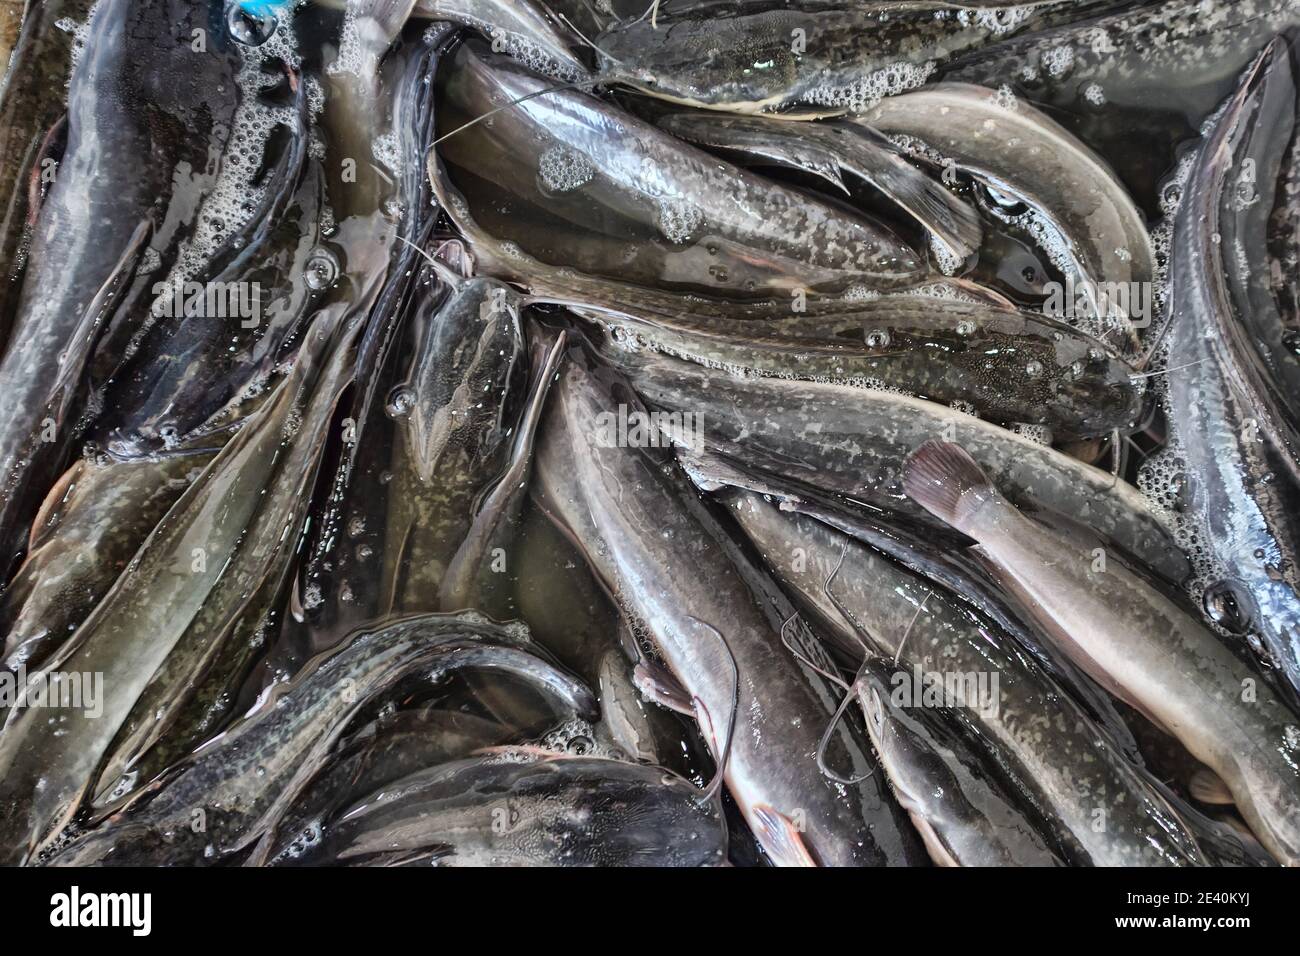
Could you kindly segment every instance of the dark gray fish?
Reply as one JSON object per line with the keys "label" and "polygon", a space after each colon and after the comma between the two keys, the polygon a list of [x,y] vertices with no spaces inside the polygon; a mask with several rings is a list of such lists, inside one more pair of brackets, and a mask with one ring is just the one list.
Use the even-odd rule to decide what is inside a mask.
{"label": "dark gray fish", "polygon": [[1202,115],[1215,104],[1199,98],[1222,82],[1231,82],[1275,34],[1296,23],[1299,16],[1291,0],[1145,0],[1097,8],[1090,15],[1024,32],[999,44],[958,56],[940,70],[943,78],[994,86],[1011,80],[1028,83],[1047,101],[1061,91],[1080,92],[1089,84],[1098,86],[1111,108],[1152,108],[1151,91],[1153,79],[1172,91],[1171,101],[1188,92],[1193,95],[1191,115]]}
{"label": "dark gray fish", "polygon": [[[925,272],[915,253],[880,224],[726,163],[586,93],[564,90],[520,100],[547,89],[545,82],[500,57],[488,58],[466,43],[448,73],[441,128],[446,136],[438,148],[443,159],[460,168],[462,180],[491,184],[493,199],[470,203],[477,217],[493,217],[486,227],[541,258],[642,285],[662,284],[672,289],[754,298],[801,289],[841,289],[857,282],[871,288],[895,288],[919,279]],[[509,102],[514,104],[483,122],[447,136],[457,126]]]}
{"label": "dark gray fish", "polygon": [[417,0],[412,15],[460,24],[476,30],[493,40],[494,49],[504,50],[535,72],[568,79],[576,79],[590,74],[588,68],[573,52],[573,40],[569,32],[561,27],[543,4],[536,4],[529,0]]}
{"label": "dark gray fish", "polygon": [[716,801],[702,802],[692,784],[660,768],[589,757],[562,757],[521,762],[499,755],[459,761],[412,775],[382,787],[341,815],[303,862],[339,865],[534,866],[718,866],[726,861],[726,827]]}
{"label": "dark gray fish", "polygon": [[1201,847],[1197,834],[1151,778],[1132,765],[1107,734],[1004,631],[960,605],[949,592],[901,568],[869,548],[806,516],[784,513],[755,494],[726,495],[733,514],[781,580],[788,584],[821,627],[855,661],[866,655],[881,655],[906,668],[907,682],[895,685],[896,700],[918,709],[940,708],[960,727],[1018,805],[1053,853],[1079,865],[1203,865],[1217,860]]}
{"label": "dark gray fish", "polygon": [[496,480],[482,492],[465,538],[450,561],[439,587],[438,606],[447,611],[482,606],[483,575],[491,572],[494,552],[504,555],[523,504],[530,478],[535,436],[551,385],[554,380],[566,346],[565,332],[557,333],[534,324],[529,331],[530,344],[529,385],[525,405],[515,426],[508,462]]}
{"label": "dark gray fish", "polygon": [[451,709],[418,708],[380,715],[339,742],[322,767],[275,824],[274,848],[267,856],[272,862],[291,862],[317,843],[325,823],[375,789],[413,773],[470,756],[476,751],[512,742],[516,729],[498,721]]}
{"label": "dark gray fish", "polygon": [[214,449],[201,448],[126,462],[78,460],[52,488],[34,524],[25,559],[5,593],[0,616],[5,633],[4,666],[12,670],[22,665],[32,672],[86,619],[127,565],[158,522],[213,457]]}
{"label": "dark gray fish", "polygon": [[[636,285],[619,279],[579,271],[570,265],[553,265],[532,255],[513,242],[492,234],[475,219],[462,192],[451,182],[444,164],[434,155],[429,156],[428,173],[436,199],[472,251],[476,272],[518,284],[528,289],[530,303],[562,305],[588,317],[611,315],[635,319],[675,318],[683,314],[731,320],[790,318],[797,302],[809,316],[852,312],[862,307],[864,286],[850,286],[842,291],[821,293],[813,289],[799,289],[763,298],[728,298],[724,289],[718,294],[685,293],[664,287]],[[901,291],[966,300],[1012,310],[1011,301],[987,288],[963,280],[927,274]]]}
{"label": "dark gray fish", "polygon": [[1300,358],[1272,290],[1273,273],[1258,264],[1269,262],[1269,225],[1283,152],[1295,126],[1297,86],[1289,41],[1279,38],[1270,43],[1219,120],[1220,128],[1208,146],[1197,173],[1209,180],[1189,195],[1217,203],[1215,225],[1219,236],[1202,252],[1215,256],[1206,267],[1220,273],[1214,282],[1223,288],[1223,308],[1211,312],[1214,351],[1248,406],[1254,410],[1261,431],[1288,464],[1292,475],[1300,479]]}
{"label": "dark gray fish", "polygon": [[1144,414],[1142,395],[1132,379],[1132,369],[1095,339],[1050,318],[951,296],[895,293],[862,301],[855,310],[825,315],[796,315],[760,321],[689,315],[628,317],[605,311],[592,316],[609,331],[604,355],[617,365],[626,350],[650,349],[733,374],[838,383],[898,391],[944,405],[967,409],[1000,424],[1041,424],[1057,438],[1097,436],[1132,429]]}
{"label": "dark gray fish", "polygon": [[889,777],[896,797],[915,823],[935,863],[946,866],[1046,866],[1063,865],[974,755],[956,727],[940,713],[916,706],[898,704],[896,692],[912,678],[906,669],[880,656],[865,660],[854,682],[867,729],[881,765]]}
{"label": "dark gray fish", "polygon": [[[301,333],[308,314],[323,294],[312,286],[325,255],[320,248],[324,196],[321,170],[306,160],[309,138],[304,78],[293,72],[288,74],[297,125],[282,128],[289,140],[261,185],[265,197],[243,227],[237,229],[188,285],[153,300],[146,329],[133,330],[123,363],[109,371],[103,398],[105,409],[94,429],[94,441],[118,458],[166,450],[198,433],[224,427],[247,412],[237,407],[264,391],[275,367],[286,360],[281,346]],[[224,301],[208,292],[226,289]]]}
{"label": "dark gray fish", "polygon": [[1114,740],[1126,757],[1140,761],[1138,744],[1111,697],[1075,667],[1033,623],[1032,618],[996,584],[965,539],[955,532],[948,536],[929,525],[860,505],[843,496],[821,493],[815,488],[771,475],[756,468],[716,454],[700,454],[679,447],[677,456],[699,489],[713,492],[727,487],[753,492],[779,504],[781,510],[806,515],[852,538],[939,587],[1014,638],[1022,650],[1030,653],[1052,680],[1083,705],[1091,718]]}
{"label": "dark gray fish", "polygon": [[[3,90],[0,94],[0,350],[6,346],[21,287],[34,222],[51,167],[57,172],[65,130],[63,121],[67,103],[68,83],[73,63],[74,35],[59,24],[84,23],[95,5],[94,0],[45,0],[28,4],[25,0],[9,0],[0,7],[0,36],[9,28],[15,29],[11,50],[0,55]],[[57,164],[52,167],[44,162],[48,159]],[[16,29],[21,20],[21,35]]]}
{"label": "dark gray fish", "polygon": [[[249,422],[244,424],[152,532],[133,561],[89,617],[45,666],[51,672],[101,674],[108,689],[100,714],[70,709],[52,724],[40,707],[12,710],[0,737],[0,834],[4,834],[4,860],[26,860],[56,838],[97,778],[97,771],[138,702],[165,663],[169,675],[154,687],[165,717],[173,716],[180,692],[223,639],[258,624],[235,613],[267,579],[281,573],[295,545],[294,535],[284,533],[299,526],[338,392],[349,370],[350,347],[360,323],[333,327],[331,313],[322,310],[305,340],[292,372]],[[152,713],[143,716],[130,735],[151,739]],[[133,746],[119,752],[119,762],[136,754]]]}
{"label": "dark gray fish", "polygon": [[[620,440],[618,418],[643,411],[631,392],[606,372],[582,368],[576,355],[562,370],[538,447],[536,493],[544,508],[567,532],[641,637],[664,662],[681,689],[672,697],[689,702],[716,759],[723,763],[726,785],[765,851],[780,865],[866,865],[923,859],[906,822],[884,791],[884,780],[871,777],[845,789],[821,774],[814,757],[819,737],[834,710],[833,698],[818,676],[802,667],[781,641],[779,610],[764,598],[764,576],[731,545],[670,459],[647,445],[648,433]],[[837,738],[838,759],[860,773],[869,757],[846,731]]]}
{"label": "dark gray fish", "polygon": [[1208,584],[1202,599],[1211,618],[1233,634],[1255,634],[1291,685],[1300,688],[1300,567],[1295,560],[1300,539],[1294,460],[1269,404],[1250,385],[1239,348],[1229,342],[1242,334],[1229,276],[1241,267],[1220,249],[1222,225],[1240,185],[1231,172],[1235,129],[1256,92],[1263,65],[1287,52],[1280,41],[1261,54],[1216,123],[1189,178],[1175,226],[1171,271],[1171,318],[1168,363],[1169,412],[1176,459],[1184,462],[1189,487],[1186,501],[1197,522],[1197,531],[1224,576]]}
{"label": "dark gray fish", "polygon": [[861,125],[830,122],[792,124],[787,121],[755,116],[726,116],[701,111],[665,114],[656,123],[678,137],[712,150],[741,155],[814,174],[848,194],[843,172],[869,183],[912,217],[958,260],[965,260],[977,250],[982,240],[982,228],[977,210],[912,163],[888,139]]}
{"label": "dark gray fish", "polygon": [[[902,138],[937,153],[936,160],[976,179],[993,199],[987,208],[1013,207],[1004,218],[1022,219],[1058,269],[1084,291],[1085,310],[1065,301],[1044,303],[1057,314],[1072,314],[1120,351],[1137,352],[1135,325],[1149,323],[1153,312],[1151,288],[1156,262],[1145,220],[1122,183],[1099,156],[1067,130],[1020,97],[968,84],[943,83],[883,101],[861,117],[860,121],[895,139]],[[1146,315],[1136,313],[1144,300]]]}
{"label": "dark gray fish", "polygon": [[907,493],[937,516],[975,539],[1007,588],[1019,593],[1039,621],[1095,680],[1174,736],[1223,781],[1258,840],[1284,865],[1300,865],[1300,719],[1253,666],[1233,651],[1194,616],[1114,561],[1097,571],[1093,552],[1020,513],[996,488],[974,460],[958,445],[932,441],[922,446],[909,461],[904,482]]}
{"label": "dark gray fish", "polygon": [[[234,78],[242,60],[224,29],[212,29],[225,6],[215,0],[197,4],[183,0],[105,0],[96,6],[83,53],[68,88],[67,149],[37,219],[10,345],[0,363],[9,398],[0,412],[0,540],[6,566],[14,557],[14,537],[26,526],[48,482],[60,471],[71,438],[69,389],[75,394],[95,326],[87,327],[88,313],[97,297],[128,265],[127,252],[140,243],[139,231],[153,223],[155,247],[174,254],[181,224],[216,181],[211,158],[224,152],[240,94]],[[191,48],[196,28],[207,37],[202,53]],[[56,440],[43,441],[43,430],[52,420]],[[51,358],[62,355],[58,376],[51,375]]]}
{"label": "dark gray fish", "polygon": [[[454,27],[440,23],[424,31],[416,43],[403,42],[385,57],[383,77],[370,88],[363,107],[381,115],[365,120],[378,125],[384,108],[384,91],[391,88],[391,121],[373,130],[395,146],[385,164],[365,164],[366,192],[378,206],[368,227],[361,225],[346,256],[358,262],[357,281],[380,275],[384,280],[364,305],[371,313],[358,348],[350,406],[341,423],[338,461],[313,521],[291,601],[293,642],[310,644],[299,649],[308,656],[331,646],[357,626],[380,615],[379,574],[373,569],[387,548],[382,534],[392,464],[390,451],[399,422],[388,416],[386,406],[403,380],[425,323],[448,292],[424,260],[439,210],[428,181],[424,160],[433,137],[434,102],[432,76],[441,57],[454,39]],[[332,121],[346,131],[355,121],[342,109]],[[350,183],[331,182],[331,190],[349,190]],[[378,253],[388,261],[383,266],[370,257]],[[390,211],[401,218],[394,224]],[[344,162],[342,152],[333,161]]]}
{"label": "dark gray fish", "polygon": [[1292,57],[1289,64],[1272,63],[1265,77],[1266,90],[1259,121],[1252,126],[1246,148],[1256,164],[1254,182],[1242,190],[1244,200],[1258,194],[1262,209],[1247,218],[1252,229],[1257,228],[1257,214],[1265,215],[1267,274],[1252,279],[1249,289],[1264,321],[1256,321],[1253,312],[1241,318],[1251,328],[1268,372],[1285,385],[1278,387],[1285,397],[1297,394],[1294,374],[1300,327],[1300,136],[1295,135],[1300,119],[1300,100],[1296,97],[1297,50],[1295,30],[1286,34]]}
{"label": "dark gray fish", "polygon": [[678,444],[695,441],[700,450],[723,453],[750,466],[873,506],[904,515],[924,516],[925,512],[905,497],[900,484],[903,462],[919,444],[933,437],[957,436],[1021,505],[1046,514],[1061,514],[1095,530],[1122,552],[1133,557],[1168,581],[1182,582],[1191,571],[1187,560],[1160,516],[1135,488],[1053,449],[950,408],[903,395],[832,384],[715,375],[695,365],[665,357],[643,355],[636,362],[629,358],[622,368],[636,390],[652,408],[697,415],[704,428]]}
{"label": "dark gray fish", "polygon": [[[405,679],[429,673],[436,675],[471,667],[537,670],[526,632],[485,622],[480,616],[431,616],[404,619],[357,635],[338,652],[315,661],[289,683],[280,686],[237,726],[193,754],[124,809],[57,853],[53,862],[60,865],[198,864],[228,859],[251,849],[253,863],[265,860],[274,824],[320,766],[353,717]],[[589,690],[552,668],[549,675],[558,690],[590,711],[594,705]]]}
{"label": "dark gray fish", "polygon": [[1113,5],[1115,0],[1089,0],[1056,6],[1027,4],[984,9],[927,0],[879,3],[818,1],[808,4],[693,4],[657,21],[649,17],[611,26],[593,38],[606,79],[676,103],[744,113],[777,112],[801,116],[861,112],[885,97],[922,86],[949,58],[1063,21],[1068,22]]}

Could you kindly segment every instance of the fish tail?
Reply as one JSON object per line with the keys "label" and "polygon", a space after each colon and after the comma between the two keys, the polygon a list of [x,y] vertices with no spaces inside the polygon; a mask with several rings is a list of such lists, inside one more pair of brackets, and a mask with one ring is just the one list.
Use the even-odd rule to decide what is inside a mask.
{"label": "fish tail", "polygon": [[904,468],[903,486],[905,493],[925,509],[955,528],[964,532],[970,519],[980,504],[997,494],[987,476],[975,460],[960,445],[932,440],[924,443],[909,458]]}

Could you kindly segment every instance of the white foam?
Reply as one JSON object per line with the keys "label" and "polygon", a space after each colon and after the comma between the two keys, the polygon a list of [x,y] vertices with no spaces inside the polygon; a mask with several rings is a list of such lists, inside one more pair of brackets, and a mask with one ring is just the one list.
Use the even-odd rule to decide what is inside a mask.
{"label": "white foam", "polygon": [[902,94],[925,84],[936,69],[936,64],[933,60],[922,64],[913,64],[904,61],[880,68],[843,84],[822,84],[808,91],[804,96],[809,102],[854,113],[866,112],[886,97]]}
{"label": "white foam", "polygon": [[566,146],[558,145],[543,152],[539,158],[539,177],[546,190],[559,193],[571,192],[590,182],[594,175],[594,168],[584,155]]}

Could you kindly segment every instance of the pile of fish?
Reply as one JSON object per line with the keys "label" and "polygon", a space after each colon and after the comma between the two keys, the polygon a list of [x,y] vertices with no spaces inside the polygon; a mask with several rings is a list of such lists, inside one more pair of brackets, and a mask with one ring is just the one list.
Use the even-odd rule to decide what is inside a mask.
{"label": "pile of fish", "polygon": [[1256,0],[3,0],[0,10],[0,443],[0,863],[33,865],[1264,866],[1300,862],[1300,1]]}

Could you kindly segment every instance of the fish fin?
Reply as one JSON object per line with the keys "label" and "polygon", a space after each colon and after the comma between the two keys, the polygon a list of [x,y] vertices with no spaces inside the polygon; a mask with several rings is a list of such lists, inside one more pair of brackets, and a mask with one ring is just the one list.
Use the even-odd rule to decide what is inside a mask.
{"label": "fish fin", "polygon": [[809,170],[839,189],[846,196],[851,197],[851,192],[843,178],[838,163],[831,161],[825,162],[814,162]]}
{"label": "fish fin", "polygon": [[965,531],[968,519],[974,509],[972,495],[980,492],[996,494],[987,476],[975,460],[960,446],[952,443],[930,440],[921,445],[909,458],[904,469],[903,486],[906,494],[928,511],[958,530]]}
{"label": "fish fin", "polygon": [[692,697],[670,672],[661,666],[643,659],[634,666],[632,677],[633,684],[645,698],[665,708],[692,718],[696,716]]}
{"label": "fish fin", "polygon": [[751,823],[756,837],[764,850],[776,865],[787,867],[817,867],[817,863],[808,850],[799,831],[789,818],[766,804],[757,804],[752,807]]}
{"label": "fish fin", "polygon": [[1198,802],[1213,805],[1230,805],[1235,803],[1235,799],[1232,795],[1223,779],[1211,769],[1203,766],[1196,770],[1188,780],[1188,790],[1191,797]]}

